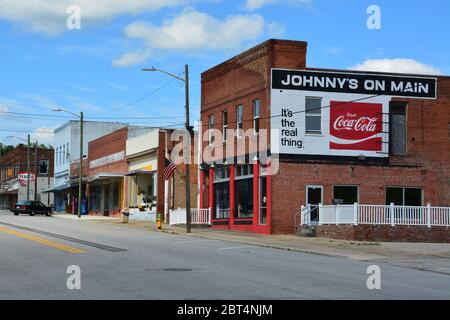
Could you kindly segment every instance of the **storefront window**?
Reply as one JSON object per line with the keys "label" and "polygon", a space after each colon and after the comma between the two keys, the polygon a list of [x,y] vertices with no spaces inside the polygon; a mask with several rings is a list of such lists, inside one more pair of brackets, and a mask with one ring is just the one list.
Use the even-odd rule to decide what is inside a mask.
{"label": "storefront window", "polygon": [[406,206],[422,206],[422,189],[418,188],[413,188],[391,187],[387,187],[386,190],[386,204],[389,205],[393,202],[395,205]]}
{"label": "storefront window", "polygon": [[243,179],[235,181],[235,206],[236,218],[253,218],[253,178],[249,178],[247,179]]}
{"label": "storefront window", "polygon": [[215,218],[218,219],[226,219],[230,218],[230,205],[229,198],[230,200],[229,191],[229,186],[230,188],[229,182],[222,182],[220,183],[216,183],[215,186],[216,203]]}
{"label": "storefront window", "polygon": [[214,176],[215,198],[215,219],[230,219],[230,206],[229,197],[230,199],[229,192],[230,187],[229,176],[229,168],[225,167],[221,167],[214,170]]}
{"label": "storefront window", "polygon": [[358,202],[358,187],[356,186],[334,186],[333,191],[333,199],[337,201],[340,204],[348,205],[353,204]]}
{"label": "storefront window", "polygon": [[240,165],[236,166],[235,196],[235,214],[236,218],[253,218],[253,165],[247,165]]}

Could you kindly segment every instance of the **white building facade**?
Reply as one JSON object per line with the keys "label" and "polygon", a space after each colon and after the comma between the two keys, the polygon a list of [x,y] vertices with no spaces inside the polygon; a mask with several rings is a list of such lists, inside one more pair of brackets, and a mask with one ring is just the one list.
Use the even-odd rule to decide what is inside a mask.
{"label": "white building facade", "polygon": [[[66,211],[67,198],[68,194],[67,192],[71,187],[71,174],[70,170],[72,162],[78,162],[80,157],[80,121],[70,121],[54,130],[55,138],[54,147],[55,145],[54,168],[55,171],[53,189],[52,190],[55,196],[54,206],[56,212]],[[127,123],[111,122],[103,122],[83,121],[83,158],[88,157],[88,146],[89,142],[119,129],[128,125]]]}

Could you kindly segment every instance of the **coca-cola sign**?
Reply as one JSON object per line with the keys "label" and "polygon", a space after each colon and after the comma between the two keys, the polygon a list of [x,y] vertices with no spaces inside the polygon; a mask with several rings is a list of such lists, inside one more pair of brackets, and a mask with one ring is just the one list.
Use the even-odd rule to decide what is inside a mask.
{"label": "coca-cola sign", "polygon": [[374,103],[364,103],[332,101],[330,103],[330,135],[331,133],[330,149],[339,150],[382,151],[382,133],[383,123],[382,104]]}
{"label": "coca-cola sign", "polygon": [[28,173],[24,172],[22,172],[18,174],[18,179],[21,186],[26,186],[28,182],[29,179],[30,183],[32,181],[34,182],[36,178],[35,174],[33,173],[29,173],[29,177],[28,178]]}

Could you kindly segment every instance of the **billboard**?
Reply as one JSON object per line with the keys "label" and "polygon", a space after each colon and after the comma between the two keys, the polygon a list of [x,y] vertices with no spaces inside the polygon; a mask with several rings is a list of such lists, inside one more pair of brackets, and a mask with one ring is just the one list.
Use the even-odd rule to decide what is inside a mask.
{"label": "billboard", "polygon": [[392,97],[402,97],[426,99],[435,99],[437,90],[437,79],[430,77],[400,76],[339,72],[328,72],[297,70],[272,69],[271,106],[271,152],[282,155],[305,156],[354,157],[387,158],[389,154],[389,105]]}

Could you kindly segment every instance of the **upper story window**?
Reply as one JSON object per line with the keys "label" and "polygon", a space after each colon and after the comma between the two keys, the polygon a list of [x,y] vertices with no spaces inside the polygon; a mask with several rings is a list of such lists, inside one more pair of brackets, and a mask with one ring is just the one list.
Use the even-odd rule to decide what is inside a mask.
{"label": "upper story window", "polygon": [[49,172],[49,160],[40,160],[39,163],[39,174],[43,175],[47,175]]}
{"label": "upper story window", "polygon": [[390,144],[389,142],[390,150],[390,154],[395,155],[407,155],[407,123],[406,118],[407,106],[407,102],[402,102],[394,101],[390,103],[390,123],[389,136]]}
{"label": "upper story window", "polygon": [[211,114],[208,118],[208,139],[210,146],[213,142],[213,138],[214,120],[214,116],[212,115]]}
{"label": "upper story window", "polygon": [[239,105],[236,109],[236,125],[237,137],[240,138],[242,137],[243,133],[243,105]]}
{"label": "upper story window", "polygon": [[228,121],[228,111],[226,110],[222,112],[222,141],[225,143],[227,141],[227,137]]}
{"label": "upper story window", "polygon": [[321,129],[322,109],[322,98],[318,97],[306,97],[305,104],[305,127],[306,133],[317,134],[322,133]]}
{"label": "upper story window", "polygon": [[66,145],[63,146],[63,150],[62,157],[63,155],[62,159],[62,162],[63,164],[66,163]]}
{"label": "upper story window", "polygon": [[71,162],[69,161],[70,159],[69,144],[70,143],[67,143],[67,147],[66,152],[67,150],[66,157],[66,162]]}
{"label": "upper story window", "polygon": [[253,126],[254,134],[255,134],[259,133],[260,125],[259,121],[260,119],[260,101],[261,100],[257,99],[253,101]]}

